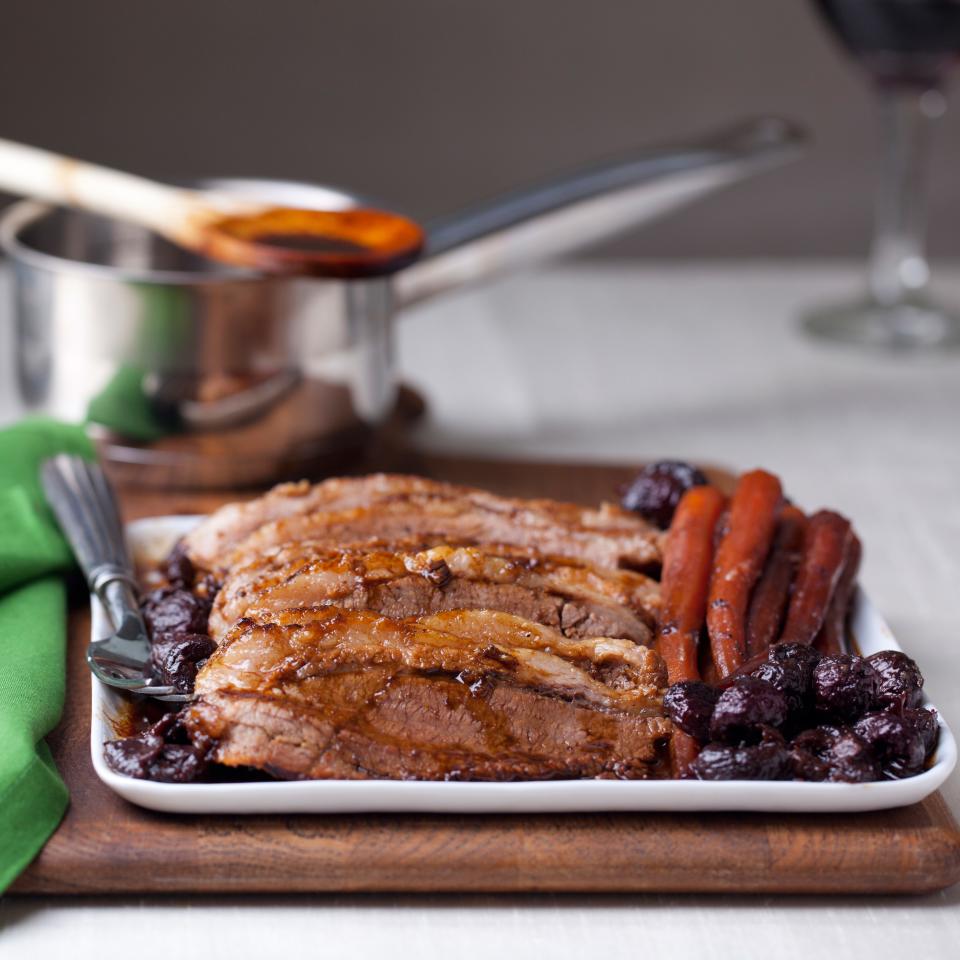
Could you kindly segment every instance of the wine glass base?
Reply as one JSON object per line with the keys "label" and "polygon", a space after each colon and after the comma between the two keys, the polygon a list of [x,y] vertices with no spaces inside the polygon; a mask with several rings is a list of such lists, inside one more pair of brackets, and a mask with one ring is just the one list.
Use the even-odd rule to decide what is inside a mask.
{"label": "wine glass base", "polygon": [[886,306],[867,301],[812,310],[802,317],[803,327],[813,336],[834,341],[892,350],[922,350],[948,348],[960,348],[960,316],[929,303],[909,303]]}

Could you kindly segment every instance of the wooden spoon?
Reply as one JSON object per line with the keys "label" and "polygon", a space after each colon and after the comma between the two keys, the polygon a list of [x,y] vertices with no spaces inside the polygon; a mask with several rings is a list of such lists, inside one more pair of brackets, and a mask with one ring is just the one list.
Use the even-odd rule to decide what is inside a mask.
{"label": "wooden spoon", "polygon": [[424,233],[415,222],[391,212],[367,208],[324,211],[277,207],[221,194],[179,188],[6,140],[0,139],[0,189],[138,224],[194,252],[231,264],[277,274],[335,277],[365,277],[393,273],[416,259],[423,247]]}

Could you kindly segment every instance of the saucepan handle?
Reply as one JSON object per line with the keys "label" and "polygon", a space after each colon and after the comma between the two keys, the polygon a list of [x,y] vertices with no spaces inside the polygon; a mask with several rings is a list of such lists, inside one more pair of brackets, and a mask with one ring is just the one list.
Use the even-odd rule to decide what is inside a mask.
{"label": "saucepan handle", "polygon": [[593,244],[651,220],[716,189],[799,156],[806,137],[795,125],[781,118],[767,117],[741,123],[720,133],[686,145],[671,145],[646,149],[637,154],[516,193],[427,226],[428,244],[425,257],[393,278],[398,305],[413,304],[441,292]]}

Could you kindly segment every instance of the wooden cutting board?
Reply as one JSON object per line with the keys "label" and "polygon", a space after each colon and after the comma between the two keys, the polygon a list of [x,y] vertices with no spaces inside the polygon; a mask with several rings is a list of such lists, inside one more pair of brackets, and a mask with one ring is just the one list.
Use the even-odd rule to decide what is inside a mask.
{"label": "wooden cutting board", "polygon": [[[90,682],[82,657],[90,626],[82,591],[71,614],[67,704],[63,721],[50,740],[53,753],[71,791],[71,806],[59,830],[10,892],[24,894],[87,894],[399,891],[595,891],[814,893],[916,893],[937,890],[960,880],[960,830],[939,794],[907,809],[856,815],[692,814],[604,814],[495,816],[392,815],[280,816],[185,816],[154,813],[125,803],[96,779],[89,756]],[[551,496],[592,504],[611,497],[632,471],[604,466],[497,463],[428,458],[398,464],[443,479],[471,483],[507,494]],[[126,519],[159,514],[205,512],[236,495],[125,493]]]}

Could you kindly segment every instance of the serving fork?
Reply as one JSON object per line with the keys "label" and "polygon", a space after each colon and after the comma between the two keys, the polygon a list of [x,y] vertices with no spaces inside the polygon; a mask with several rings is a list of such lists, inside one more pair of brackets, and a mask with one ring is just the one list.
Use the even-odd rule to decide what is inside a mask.
{"label": "serving fork", "polygon": [[137,599],[138,589],[134,569],[126,543],[115,494],[100,465],[77,456],[61,454],[44,462],[41,468],[41,481],[47,499],[86,578],[89,589],[101,604],[114,631],[105,638],[92,640],[87,649],[86,662],[97,679],[108,686],[169,701],[184,701],[191,698],[174,687],[152,683],[149,677],[150,639]]}

